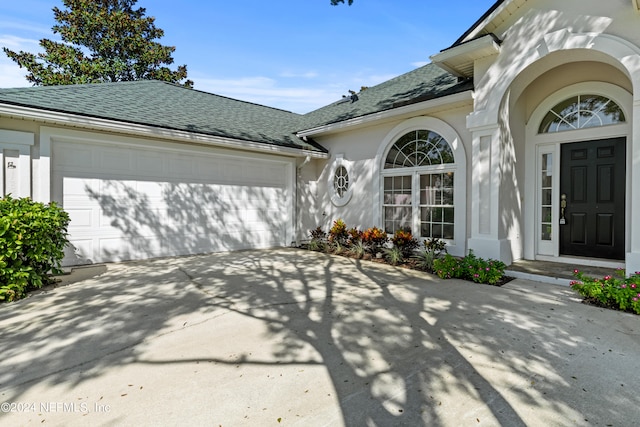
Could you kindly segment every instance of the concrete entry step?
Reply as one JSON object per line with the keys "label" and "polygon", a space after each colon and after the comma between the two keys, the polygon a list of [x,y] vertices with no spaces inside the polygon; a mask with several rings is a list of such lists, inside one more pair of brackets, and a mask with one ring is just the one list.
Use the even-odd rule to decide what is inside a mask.
{"label": "concrete entry step", "polygon": [[613,275],[616,269],[611,267],[604,267],[547,261],[535,260],[517,260],[505,269],[505,274],[512,277],[520,278],[542,282],[559,284],[568,286],[571,281],[575,279],[573,275],[574,269],[577,269],[589,276],[599,278],[609,275]]}

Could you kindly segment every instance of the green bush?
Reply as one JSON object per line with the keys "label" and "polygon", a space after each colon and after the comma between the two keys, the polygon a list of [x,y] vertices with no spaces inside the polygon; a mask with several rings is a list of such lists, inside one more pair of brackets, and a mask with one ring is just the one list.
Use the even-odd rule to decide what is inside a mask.
{"label": "green bush", "polygon": [[459,259],[447,254],[441,259],[437,259],[433,261],[433,267],[437,275],[442,279],[458,278],[475,282],[494,285],[502,279],[506,266],[503,262],[491,259],[487,260],[476,257],[471,250],[466,257]]}
{"label": "green bush", "polygon": [[424,241],[423,249],[418,253],[418,264],[420,268],[426,271],[432,272],[434,269],[434,261],[442,256],[442,254],[447,254],[446,242],[438,238],[433,238]]}
{"label": "green bush", "polygon": [[640,272],[637,272],[629,277],[625,277],[625,272],[623,269],[615,271],[619,277],[614,277],[610,275],[605,276],[601,279],[593,278],[585,275],[576,269],[573,273],[577,280],[570,282],[571,288],[584,297],[593,301],[602,306],[619,310],[632,312],[636,314],[640,314]]}
{"label": "green bush", "polygon": [[327,246],[327,233],[323,231],[321,227],[318,226],[316,229],[310,231],[310,235],[311,239],[308,246],[309,250],[324,252]]}
{"label": "green bush", "polygon": [[462,265],[460,259],[456,258],[449,254],[445,254],[444,258],[438,259],[433,260],[433,268],[435,272],[440,278],[445,279],[458,278],[462,278]]}
{"label": "green bush", "polygon": [[6,196],[0,200],[0,300],[11,301],[23,297],[30,288],[38,288],[52,280],[46,275],[50,272],[59,273],[60,264],[64,255],[63,250],[67,242],[67,227],[69,223],[69,216],[53,202],[47,205],[33,201],[28,198],[16,199]]}

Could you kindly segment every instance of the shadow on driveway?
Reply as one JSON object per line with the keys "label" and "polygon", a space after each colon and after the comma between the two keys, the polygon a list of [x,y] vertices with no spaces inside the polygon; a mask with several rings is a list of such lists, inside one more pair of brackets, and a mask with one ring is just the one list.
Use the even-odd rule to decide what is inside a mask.
{"label": "shadow on driveway", "polygon": [[42,423],[68,425],[98,424],[283,425],[408,426],[493,425],[632,425],[640,416],[640,385],[637,380],[637,356],[640,352],[640,317],[579,304],[568,288],[519,280],[500,288],[453,280],[445,281],[415,271],[305,251],[282,249],[227,253],[109,265],[104,275],[0,307],[2,359],[0,363],[0,401],[34,405],[0,415],[13,424]]}

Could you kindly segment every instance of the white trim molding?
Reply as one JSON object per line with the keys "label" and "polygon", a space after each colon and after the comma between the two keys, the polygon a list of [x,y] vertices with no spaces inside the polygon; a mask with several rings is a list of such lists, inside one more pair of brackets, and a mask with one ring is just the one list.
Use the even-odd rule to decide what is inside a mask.
{"label": "white trim molding", "polygon": [[[560,257],[558,226],[553,227],[552,240],[541,247],[539,240],[539,214],[536,209],[538,205],[536,198],[540,192],[539,181],[537,175],[541,153],[552,153],[554,157],[552,208],[552,224],[559,224],[560,198],[559,188],[560,158],[560,144],[618,137],[627,137],[626,189],[625,216],[627,263],[627,271],[631,268],[640,269],[640,264],[634,267],[633,260],[640,259],[640,252],[633,248],[634,239],[640,242],[640,231],[631,219],[635,211],[634,200],[634,191],[638,191],[638,186],[634,186],[634,153],[638,153],[637,143],[638,139],[633,133],[637,127],[633,125],[639,115],[635,110],[632,94],[619,86],[602,82],[592,81],[569,85],[557,91],[540,103],[532,113],[526,125],[526,133],[525,158],[537,160],[526,163],[525,173],[524,208],[525,225],[524,230],[524,255],[526,259],[542,259],[546,256]],[[624,113],[625,123],[589,128],[550,133],[539,133],[540,123],[548,112],[557,104],[571,97],[585,94],[605,96],[618,104]]]}
{"label": "white trim molding", "polygon": [[15,118],[25,119],[43,122],[47,124],[52,124],[91,130],[117,133],[125,135],[138,136],[167,140],[177,142],[223,147],[241,150],[275,154],[294,157],[330,158],[328,153],[305,149],[300,149],[225,137],[202,134],[138,124],[105,119],[87,117],[68,113],[62,113],[12,105],[0,104],[0,115]]}
{"label": "white trim molding", "polygon": [[346,130],[352,130],[370,125],[375,123],[376,125],[391,121],[402,119],[405,115],[407,119],[418,112],[424,114],[430,110],[436,110],[443,107],[448,109],[453,108],[459,105],[471,105],[473,101],[473,91],[466,91],[460,93],[413,104],[349,119],[300,131],[296,134],[300,137],[322,135],[339,132]]}
{"label": "white trim molding", "polygon": [[[437,133],[445,139],[453,151],[455,164],[446,164],[440,169],[454,171],[454,240],[448,241],[448,250],[452,255],[461,256],[466,255],[467,221],[467,170],[465,148],[459,135],[454,128],[442,120],[435,118],[422,116],[407,120],[394,127],[384,138],[378,148],[372,174],[373,214],[374,224],[384,229],[383,218],[383,212],[384,180],[382,179],[385,175],[384,165],[387,153],[398,138],[409,132],[417,130],[429,130]],[[417,168],[408,168],[409,171],[415,171]],[[395,173],[400,169],[393,169]]]}

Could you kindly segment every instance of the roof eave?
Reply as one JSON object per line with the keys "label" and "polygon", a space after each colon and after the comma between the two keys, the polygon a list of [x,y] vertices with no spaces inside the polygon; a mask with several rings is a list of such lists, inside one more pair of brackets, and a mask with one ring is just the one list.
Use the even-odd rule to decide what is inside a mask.
{"label": "roof eave", "polygon": [[404,116],[439,108],[449,105],[454,106],[474,101],[473,100],[473,90],[467,90],[465,91],[425,101],[365,115],[338,122],[299,131],[296,135],[302,138],[329,134],[349,130],[354,130],[358,128],[366,126],[374,122],[380,123],[395,120]]}
{"label": "roof eave", "polygon": [[32,120],[51,124],[124,134],[206,145],[215,146],[296,157],[304,157],[309,156],[317,158],[328,158],[328,153],[300,148],[296,148],[233,138],[179,130],[107,119],[91,117],[75,114],[47,110],[0,102],[0,116],[28,120]]}
{"label": "roof eave", "polygon": [[477,38],[450,48],[430,57],[435,64],[446,71],[451,73],[459,77],[469,78],[473,77],[474,65],[475,61],[479,59],[500,53],[500,41],[494,34],[487,34],[487,35]]}
{"label": "roof eave", "polygon": [[451,47],[454,47],[472,39],[478,36],[479,34],[487,25],[490,22],[515,0],[497,0],[482,16],[457,40],[454,43]]}

